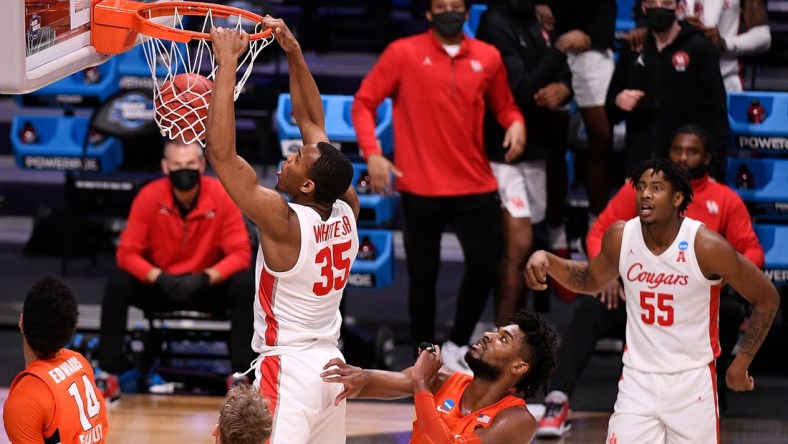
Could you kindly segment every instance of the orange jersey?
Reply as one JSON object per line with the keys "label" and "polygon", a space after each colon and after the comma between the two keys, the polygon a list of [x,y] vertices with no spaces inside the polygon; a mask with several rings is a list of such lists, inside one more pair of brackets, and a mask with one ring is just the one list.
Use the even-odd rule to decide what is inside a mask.
{"label": "orange jersey", "polygon": [[14,444],[25,443],[100,444],[104,443],[108,432],[107,412],[104,399],[94,382],[93,369],[82,355],[70,350],[62,349],[55,358],[47,360],[36,360],[17,376],[11,386],[4,409],[4,422],[7,434]]}
{"label": "orange jersey", "polygon": [[[472,380],[471,376],[456,371],[444,384],[435,396],[435,406],[440,420],[444,422],[454,437],[473,435],[474,431],[491,425],[497,413],[511,407],[526,406],[525,401],[513,395],[508,395],[492,405],[487,406],[463,416],[460,411],[460,403],[463,393]],[[414,421],[411,443],[430,442],[425,439],[425,433],[418,425],[418,421]]]}

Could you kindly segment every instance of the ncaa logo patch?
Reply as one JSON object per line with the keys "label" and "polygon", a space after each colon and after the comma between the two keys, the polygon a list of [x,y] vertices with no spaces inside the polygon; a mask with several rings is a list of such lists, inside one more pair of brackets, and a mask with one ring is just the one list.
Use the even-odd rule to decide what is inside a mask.
{"label": "ncaa logo patch", "polygon": [[449,413],[450,410],[455,406],[455,402],[454,401],[449,399],[445,401],[442,405],[437,407],[436,410],[440,411],[444,413]]}
{"label": "ncaa logo patch", "polygon": [[688,54],[683,51],[677,51],[672,58],[672,63],[674,67],[677,72],[684,72],[690,64],[690,58]]}
{"label": "ncaa logo patch", "polygon": [[689,245],[687,241],[681,241],[678,246],[679,250],[681,250],[683,251],[688,249],[688,245]]}

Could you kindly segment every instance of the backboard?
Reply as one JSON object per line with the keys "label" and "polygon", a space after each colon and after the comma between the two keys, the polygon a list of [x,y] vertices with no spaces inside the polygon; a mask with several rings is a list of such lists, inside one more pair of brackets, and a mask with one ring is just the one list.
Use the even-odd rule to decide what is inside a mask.
{"label": "backboard", "polygon": [[[0,38],[4,39],[0,47],[0,94],[17,94],[31,92],[83,69],[100,64],[109,59],[111,55],[99,54],[91,45],[90,24],[91,4],[96,0],[2,0],[3,9],[0,13]],[[138,0],[146,3],[153,0]]]}

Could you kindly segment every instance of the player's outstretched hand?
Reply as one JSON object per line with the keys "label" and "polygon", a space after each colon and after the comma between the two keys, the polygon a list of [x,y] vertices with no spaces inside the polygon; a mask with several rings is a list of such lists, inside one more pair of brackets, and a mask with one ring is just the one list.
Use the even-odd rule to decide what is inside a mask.
{"label": "player's outstretched hand", "polygon": [[547,290],[547,270],[549,266],[549,259],[546,252],[544,250],[540,250],[533,253],[527,263],[524,272],[524,276],[526,283],[531,289],[538,290]]}
{"label": "player's outstretched hand", "polygon": [[238,58],[249,48],[249,35],[245,32],[241,31],[239,34],[238,30],[212,27],[210,31],[212,45],[215,58],[218,66],[237,63]]}
{"label": "player's outstretched hand", "polygon": [[746,366],[740,365],[737,361],[738,357],[733,360],[726,373],[726,383],[729,388],[734,391],[752,391],[754,388],[754,379],[749,374]]}
{"label": "player's outstretched hand", "polygon": [[370,378],[363,369],[347,364],[339,358],[332,358],[323,368],[325,371],[320,375],[324,382],[344,384],[344,389],[335,399],[334,404],[339,405],[342,400],[346,398],[352,398],[358,395],[367,384]]}
{"label": "player's outstretched hand", "polygon": [[299,50],[300,46],[295,37],[282,19],[274,18],[267,14],[262,20],[262,24],[267,28],[271,28],[276,39],[280,46],[286,53],[295,50]]}
{"label": "player's outstretched hand", "polygon": [[428,390],[433,379],[442,366],[441,353],[440,346],[437,345],[425,344],[425,347],[420,347],[418,358],[412,369],[411,377],[414,384],[414,393],[423,390]]}

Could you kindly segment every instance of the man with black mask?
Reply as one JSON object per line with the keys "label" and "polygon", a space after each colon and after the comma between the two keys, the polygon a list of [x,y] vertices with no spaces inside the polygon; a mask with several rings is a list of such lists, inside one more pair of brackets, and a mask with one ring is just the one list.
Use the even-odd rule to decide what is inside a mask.
{"label": "man with black mask", "polygon": [[[462,26],[468,15],[468,0],[430,0],[426,16],[433,29],[392,42],[363,81],[353,103],[352,118],[360,150],[366,160],[374,193],[391,193],[393,175],[402,200],[404,245],[409,276],[409,305],[411,340],[414,346],[423,341],[435,342],[436,285],[440,264],[441,234],[450,224],[462,247],[466,269],[458,293],[454,324],[443,349],[444,363],[454,370],[470,371],[463,357],[468,349],[468,342],[496,281],[501,249],[500,211],[497,199],[497,184],[484,151],[482,127],[486,102],[498,122],[506,130],[501,142],[509,161],[519,156],[525,142],[524,120],[512,97],[505,68],[498,51],[490,45],[462,35]],[[392,97],[395,143],[393,163],[383,155],[375,133],[376,110],[386,97]]]}
{"label": "man with black mask", "polygon": [[[231,328],[229,346],[233,371],[244,371],[255,356],[249,345],[253,332],[252,300],[254,281],[251,271],[251,243],[241,211],[232,201],[218,180],[204,175],[206,163],[201,146],[196,143],[186,145],[178,141],[166,141],[161,167],[166,177],[154,180],[142,188],[134,200],[115,255],[119,272],[108,280],[102,301],[99,352],[99,363],[102,370],[96,377],[101,387],[115,387],[108,381],[124,370],[123,337],[126,333],[128,306],[134,306],[146,312],[166,312],[178,310],[191,310],[222,316],[231,311]],[[109,400],[118,393],[107,393]]]}
{"label": "man with black mask", "polygon": [[721,162],[727,151],[729,131],[725,90],[719,67],[719,53],[712,43],[702,33],[692,26],[676,19],[677,0],[644,0],[642,6],[649,32],[641,50],[635,52],[627,45],[622,49],[608,92],[606,107],[607,114],[613,123],[626,119],[626,172],[629,176],[642,160],[667,156],[667,149],[671,144],[670,137],[680,125],[697,124],[709,132],[711,136],[710,150],[712,157],[711,176],[721,179],[723,170]]}

